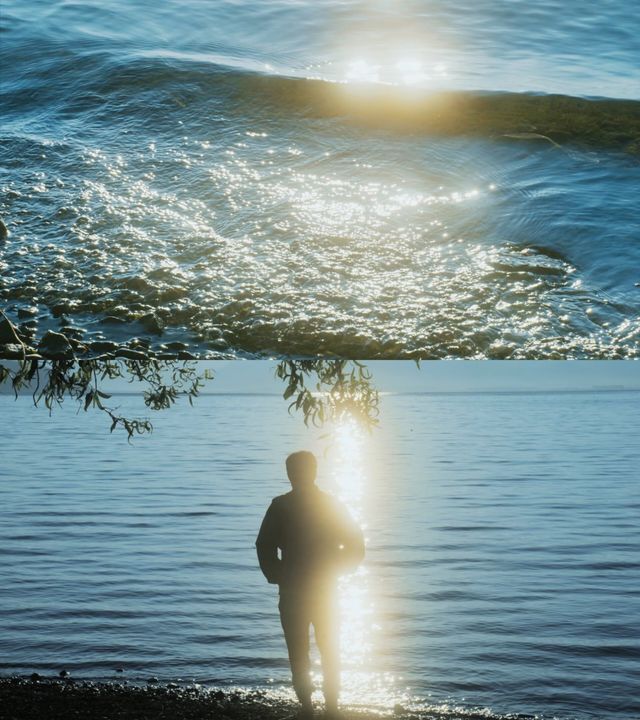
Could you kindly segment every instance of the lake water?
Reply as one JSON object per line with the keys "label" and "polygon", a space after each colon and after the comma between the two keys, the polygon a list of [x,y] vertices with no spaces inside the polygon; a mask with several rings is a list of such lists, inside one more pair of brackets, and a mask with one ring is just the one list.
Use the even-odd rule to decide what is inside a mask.
{"label": "lake water", "polygon": [[[15,321],[21,308],[38,332],[72,326],[86,339],[125,342],[147,335],[153,350],[175,341],[206,357],[337,353],[354,357],[637,357],[640,309],[637,191],[640,181],[640,17],[627,0],[592,3],[569,1],[324,0],[316,3],[281,0],[168,0],[159,4],[128,1],[4,0],[1,19],[0,212],[11,234],[0,246],[0,300]],[[139,320],[154,312],[166,328],[161,335]],[[428,98],[440,89],[460,93],[434,106]]]}
{"label": "lake water", "polygon": [[[640,565],[638,397],[637,391],[558,394],[476,394],[384,396],[380,426],[370,437],[348,422],[327,431],[306,430],[299,416],[290,417],[280,396],[206,396],[156,416],[154,435],[128,444],[122,434],[109,435],[105,419],[66,407],[49,416],[23,399],[0,396],[0,423],[3,428],[0,495],[0,673],[57,673],[63,666],[77,678],[123,678],[144,683],[148,677],[288,691],[288,666],[276,608],[276,590],[262,579],[252,543],[270,498],[287,490],[282,460],[292,450],[310,446],[320,454],[320,484],[343,498],[366,529],[367,555],[363,568],[342,582],[345,701],[388,708],[396,702],[432,707],[447,717],[459,717],[454,708],[487,708],[487,719],[523,712],[566,720],[629,720],[640,716]],[[134,397],[122,396],[122,408],[136,415]]]}

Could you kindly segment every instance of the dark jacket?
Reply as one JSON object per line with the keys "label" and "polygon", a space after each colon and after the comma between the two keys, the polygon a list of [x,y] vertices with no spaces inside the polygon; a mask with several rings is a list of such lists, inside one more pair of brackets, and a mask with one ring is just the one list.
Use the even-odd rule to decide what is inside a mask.
{"label": "dark jacket", "polygon": [[274,498],[264,517],[256,543],[259,562],[262,571],[269,583],[278,584],[281,589],[305,589],[318,583],[323,585],[333,583],[340,574],[355,569],[364,557],[364,542],[362,532],[342,503],[314,485],[303,490],[298,489],[281,496]]}

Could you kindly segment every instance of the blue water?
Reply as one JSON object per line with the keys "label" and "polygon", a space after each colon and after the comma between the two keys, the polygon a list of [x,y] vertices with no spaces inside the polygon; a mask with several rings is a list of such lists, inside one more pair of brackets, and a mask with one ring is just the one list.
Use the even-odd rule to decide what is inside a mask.
{"label": "blue water", "polygon": [[[287,490],[282,460],[290,450],[310,446],[320,454],[320,484],[343,498],[366,529],[367,557],[363,569],[343,582],[343,643],[345,702],[387,708],[399,701],[458,717],[454,708],[486,708],[488,718],[523,712],[563,720],[629,720],[640,716],[639,491],[638,393],[614,392],[384,396],[380,427],[369,437],[348,423],[328,432],[306,430],[299,416],[290,417],[280,396],[207,396],[155,416],[155,434],[128,444],[121,434],[110,435],[104,418],[66,406],[51,417],[25,400],[0,395],[0,421],[3,431],[0,531],[0,673],[57,673],[63,666],[76,677],[115,679],[118,666],[129,681],[176,680],[287,691],[288,672],[273,588],[262,579],[252,543],[270,498]],[[136,414],[141,401],[127,395],[118,399],[124,410]]]}
{"label": "blue water", "polygon": [[[339,353],[355,357],[602,357],[637,357],[640,309],[637,191],[640,181],[640,19],[629,2],[445,2],[441,1],[229,2],[90,2],[2,0],[1,43],[0,213],[11,234],[0,246],[0,304],[37,339],[48,329],[64,328],[87,341],[107,339],[123,343],[142,337],[160,352],[172,341],[210,358]],[[431,104],[434,91],[458,92],[443,114]],[[140,319],[155,313],[164,329],[157,333]]]}

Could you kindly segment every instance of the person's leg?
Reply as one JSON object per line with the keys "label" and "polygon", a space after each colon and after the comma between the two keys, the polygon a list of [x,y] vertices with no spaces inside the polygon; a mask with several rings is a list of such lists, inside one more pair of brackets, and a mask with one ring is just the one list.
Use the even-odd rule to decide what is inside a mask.
{"label": "person's leg", "polygon": [[306,710],[311,708],[311,700],[312,688],[310,676],[309,639],[310,618],[307,610],[295,595],[281,593],[279,605],[281,622],[287,646],[291,669],[293,687],[300,702]]}
{"label": "person's leg", "polygon": [[340,688],[339,618],[335,593],[326,593],[314,603],[314,610],[312,617],[316,642],[320,651],[323,676],[323,690],[325,698],[325,704],[328,714],[337,713]]}

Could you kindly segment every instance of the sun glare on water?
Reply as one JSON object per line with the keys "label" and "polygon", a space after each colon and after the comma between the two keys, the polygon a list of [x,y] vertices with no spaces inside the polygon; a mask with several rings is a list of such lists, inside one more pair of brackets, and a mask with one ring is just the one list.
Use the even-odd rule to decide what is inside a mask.
{"label": "sun glare on water", "polygon": [[[395,701],[392,691],[392,680],[388,675],[373,671],[376,635],[379,629],[377,622],[377,609],[370,585],[370,575],[366,560],[355,573],[344,576],[339,585],[340,600],[341,632],[340,638],[342,663],[343,700],[348,703],[385,706]],[[347,506],[352,516],[361,526],[367,543],[367,485],[370,480],[369,458],[371,454],[371,437],[353,417],[346,416],[330,430],[330,446],[326,458],[328,489]]]}
{"label": "sun glare on water", "polygon": [[347,63],[344,74],[344,80],[351,84],[371,84],[380,83],[405,87],[427,87],[432,77],[445,74],[445,65],[437,64],[430,70],[420,59],[411,57],[402,57],[388,64],[377,63],[360,57]]}
{"label": "sun glare on water", "polygon": [[367,437],[365,431],[361,428],[356,419],[349,415],[344,417],[331,431],[331,475],[335,490],[339,497],[349,508],[355,519],[360,521],[363,508],[363,496],[365,489],[365,458]]}
{"label": "sun glare on water", "polygon": [[342,74],[342,79],[352,90],[354,86],[363,86],[375,84],[417,89],[433,87],[448,75],[447,64],[428,56],[422,51],[410,51],[406,49],[388,50],[383,54],[369,54],[363,53],[354,56],[345,63]]}
{"label": "sun glare on water", "polygon": [[385,125],[395,122],[402,122],[424,112],[424,104],[433,95],[447,86],[448,71],[446,63],[424,50],[413,50],[411,46],[404,47],[399,41],[395,45],[369,53],[365,52],[350,55],[339,65],[335,96],[339,107],[346,107],[351,115],[367,122],[381,122]]}

